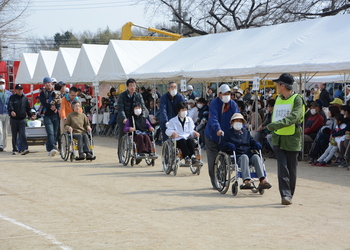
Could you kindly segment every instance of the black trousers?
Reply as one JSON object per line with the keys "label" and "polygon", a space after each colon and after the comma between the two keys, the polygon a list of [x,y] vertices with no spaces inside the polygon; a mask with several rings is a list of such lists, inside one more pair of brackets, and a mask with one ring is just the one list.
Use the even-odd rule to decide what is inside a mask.
{"label": "black trousers", "polygon": [[189,157],[191,158],[192,155],[194,155],[194,150],[195,144],[193,139],[189,138],[187,140],[185,139],[181,139],[177,141],[176,142],[176,146],[181,149],[182,155],[184,158],[188,156]]}
{"label": "black trousers", "polygon": [[293,197],[296,185],[297,173],[298,157],[299,151],[290,151],[282,150],[278,145],[273,147],[277,160],[279,189],[281,197],[288,197],[292,198]]}
{"label": "black trousers", "polygon": [[90,146],[89,140],[87,134],[73,134],[73,138],[77,140],[78,142],[78,148],[79,154],[85,153],[89,153],[90,149],[89,148],[89,144]]}
{"label": "black trousers", "polygon": [[17,145],[18,139],[19,136],[20,144],[20,150],[23,151],[28,149],[28,145],[25,133],[25,129],[26,123],[25,119],[21,120],[16,120],[12,118],[10,118],[10,123],[12,135],[12,151],[14,152],[18,151]]}

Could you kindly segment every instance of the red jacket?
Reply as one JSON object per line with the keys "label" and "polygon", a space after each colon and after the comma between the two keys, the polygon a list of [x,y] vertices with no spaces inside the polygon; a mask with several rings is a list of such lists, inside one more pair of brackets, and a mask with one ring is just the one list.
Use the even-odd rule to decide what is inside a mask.
{"label": "red jacket", "polygon": [[317,114],[309,116],[307,120],[305,122],[305,127],[304,134],[308,134],[317,133],[319,129],[323,126],[325,122],[323,117],[318,113]]}

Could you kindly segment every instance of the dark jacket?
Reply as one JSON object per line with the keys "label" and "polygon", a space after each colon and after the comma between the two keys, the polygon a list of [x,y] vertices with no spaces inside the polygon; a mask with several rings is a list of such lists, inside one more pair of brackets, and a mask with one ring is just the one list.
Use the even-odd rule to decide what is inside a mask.
{"label": "dark jacket", "polygon": [[[11,117],[12,118],[16,120],[22,120],[26,118],[27,114],[31,117],[30,108],[31,110],[29,102],[26,96],[23,94],[20,96],[16,94],[14,94],[10,96],[8,106],[8,112]],[[16,115],[15,117],[11,116],[11,112],[13,111],[17,114]]]}
{"label": "dark jacket", "polygon": [[[52,105],[49,103],[51,102],[53,98],[52,99],[52,94],[54,91],[55,90],[49,91],[47,91],[45,90],[40,93],[40,100],[41,104],[43,107],[43,112],[45,112],[45,116],[50,116],[57,115],[57,117],[59,113],[57,112],[52,111],[51,108]],[[55,105],[57,110],[58,109],[60,108],[60,105]]]}
{"label": "dark jacket", "polygon": [[247,130],[244,128],[242,128],[241,132],[231,128],[225,132],[223,139],[220,144],[220,150],[223,151],[235,151],[237,156],[239,156],[243,154],[246,154],[250,158],[253,154],[250,149],[257,149],[257,143]]}
{"label": "dark jacket", "polygon": [[206,120],[207,122],[209,115],[209,107],[208,105],[204,105],[201,109],[198,109],[198,116],[197,121],[193,121],[197,124],[200,123],[202,119]]}
{"label": "dark jacket", "polygon": [[325,124],[324,118],[319,114],[314,114],[316,115],[312,115],[305,121],[305,125],[304,134],[310,134],[317,133],[320,128]]}
{"label": "dark jacket", "polygon": [[329,102],[333,101],[332,100],[329,93],[326,89],[323,89],[320,94],[320,95],[319,99],[322,100],[324,108],[325,107],[329,107]]}
{"label": "dark jacket", "polygon": [[136,103],[140,103],[142,108],[142,113],[144,117],[148,117],[148,112],[146,112],[144,101],[141,94],[137,92],[136,91],[130,99],[129,94],[128,90],[127,90],[120,94],[120,95],[117,101],[118,105],[118,117],[117,119],[119,123],[122,123],[124,119],[126,119],[130,118],[134,111],[134,104]]}
{"label": "dark jacket", "polygon": [[221,97],[218,97],[212,101],[211,102],[209,108],[209,115],[208,122],[205,129],[205,136],[211,140],[217,143],[219,142],[219,136],[217,136],[217,131],[221,130],[225,132],[230,128],[231,124],[230,125],[230,120],[233,114],[236,113],[240,113],[240,112],[235,101],[231,100],[228,102],[229,106],[229,108],[226,112],[222,113],[223,104],[224,104],[220,98]]}
{"label": "dark jacket", "polygon": [[163,94],[160,101],[160,124],[161,128],[165,131],[166,128],[165,125],[168,121],[177,115],[176,109],[176,105],[181,102],[185,102],[184,98],[181,94],[177,93],[174,97],[173,99],[169,92],[168,92],[164,94]]}

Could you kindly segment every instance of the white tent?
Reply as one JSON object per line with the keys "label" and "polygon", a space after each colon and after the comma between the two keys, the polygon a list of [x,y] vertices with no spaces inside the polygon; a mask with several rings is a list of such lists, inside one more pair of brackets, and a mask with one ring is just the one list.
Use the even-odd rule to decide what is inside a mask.
{"label": "white tent", "polygon": [[42,83],[44,77],[51,76],[55,62],[57,57],[58,51],[40,51],[39,54],[38,60],[36,65],[31,83]]}
{"label": "white tent", "polygon": [[138,41],[116,40],[110,40],[106,53],[104,57],[97,75],[97,79],[101,82],[111,82],[124,81],[130,77],[128,77],[129,73],[135,70],[168,47],[175,42],[163,41]]}
{"label": "white tent", "polygon": [[73,73],[70,82],[77,83],[91,83],[96,80],[96,76],[100,67],[102,61],[104,56],[107,49],[107,45],[101,45],[83,44],[80,51]]}
{"label": "white tent", "polygon": [[16,84],[26,84],[31,83],[32,78],[33,78],[35,68],[38,60],[39,54],[37,53],[23,53],[20,60],[20,64],[16,75],[16,79],[15,80]]}
{"label": "white tent", "polygon": [[339,15],[335,16],[316,19],[299,22],[289,23],[217,34],[181,39],[129,75],[135,78],[142,79],[157,79],[182,77],[204,79],[221,77],[250,78],[255,75],[262,76],[266,74],[278,76],[281,72],[287,72],[297,74],[301,72],[320,72],[317,74],[337,74],[350,72],[350,26],[345,24],[350,23],[350,15]]}
{"label": "white tent", "polygon": [[62,81],[68,83],[72,74],[77,61],[80,50],[80,48],[60,48],[58,52],[57,58],[52,72],[52,77],[56,78],[58,81]]}

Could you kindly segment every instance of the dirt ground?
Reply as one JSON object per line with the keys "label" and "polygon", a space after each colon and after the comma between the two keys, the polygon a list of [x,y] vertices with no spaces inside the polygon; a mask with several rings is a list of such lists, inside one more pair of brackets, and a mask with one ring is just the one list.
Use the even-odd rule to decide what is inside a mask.
{"label": "dirt ground", "polygon": [[[202,151],[205,163],[199,176],[192,174],[188,168],[179,168],[177,176],[167,175],[161,171],[161,159],[157,159],[155,167],[148,166],[143,162],[135,167],[119,165],[116,153],[116,139],[95,137],[97,159],[92,162],[65,162],[58,156],[48,157],[43,146],[30,146],[30,154],[12,156],[10,152],[0,153],[0,249],[246,249],[250,247],[261,249],[350,249],[350,172],[346,168],[330,167],[314,167],[304,162],[299,163],[296,193],[291,206],[281,206],[276,175],[276,160],[267,158],[265,162],[272,188],[263,195],[255,194],[248,190],[240,190],[235,198],[230,191],[223,195],[212,189],[208,175],[205,150]],[[157,147],[159,154],[162,147]]]}

